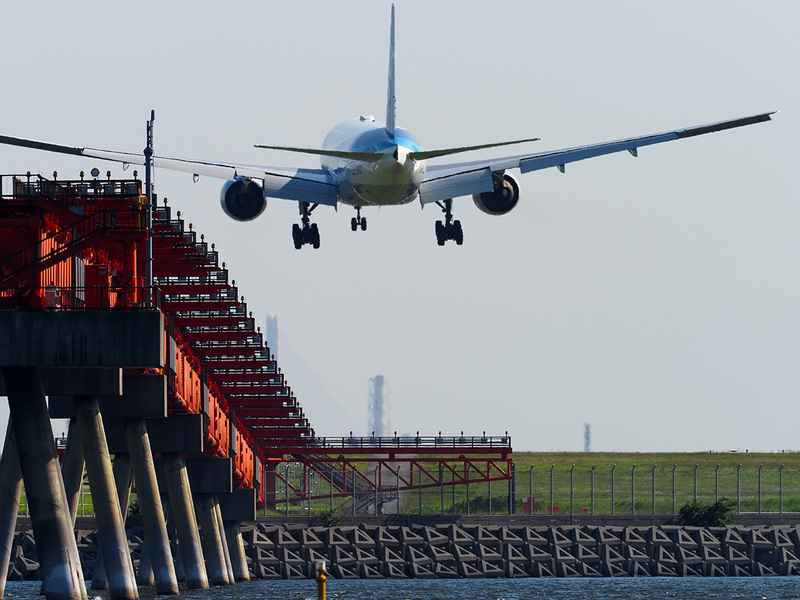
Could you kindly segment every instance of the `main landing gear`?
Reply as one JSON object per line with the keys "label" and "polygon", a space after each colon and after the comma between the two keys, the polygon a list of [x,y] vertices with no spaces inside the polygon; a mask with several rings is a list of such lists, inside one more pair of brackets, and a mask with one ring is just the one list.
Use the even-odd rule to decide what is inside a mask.
{"label": "main landing gear", "polygon": [[356,231],[360,228],[363,232],[367,230],[367,222],[366,218],[361,216],[361,207],[356,205],[356,217],[351,218],[351,227],[352,231]]}
{"label": "main landing gear", "polygon": [[310,206],[308,202],[299,202],[299,211],[301,216],[302,226],[295,223],[292,229],[292,234],[295,248],[299,250],[306,244],[310,244],[317,250],[320,246],[320,237],[318,228],[316,223],[310,223],[310,216],[313,210],[317,208],[318,204],[314,204]]}
{"label": "main landing gear", "polygon": [[448,199],[441,202],[436,203],[442,210],[445,214],[445,221],[436,221],[435,228],[437,242],[439,246],[443,246],[447,240],[454,240],[458,246],[463,244],[463,231],[459,220],[453,220],[452,211],[452,199]]}

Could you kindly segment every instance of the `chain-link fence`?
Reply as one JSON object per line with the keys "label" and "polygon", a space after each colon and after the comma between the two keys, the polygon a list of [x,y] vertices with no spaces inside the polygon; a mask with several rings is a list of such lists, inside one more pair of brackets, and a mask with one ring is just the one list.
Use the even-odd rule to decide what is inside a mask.
{"label": "chain-link fence", "polygon": [[800,512],[800,468],[727,466],[705,467],[664,467],[656,465],[637,465],[629,468],[585,469],[552,466],[547,469],[531,467],[527,472],[514,472],[516,513],[663,514],[677,513],[684,504],[694,501],[712,503],[722,498],[734,501],[736,512]]}
{"label": "chain-link fence", "polygon": [[[709,504],[725,497],[734,502],[734,511],[745,513],[770,512],[800,512],[800,468],[771,465],[767,466],[684,466],[643,465],[601,468],[538,465],[530,468],[512,468],[513,479],[458,485],[452,476],[445,474],[438,483],[395,491],[393,486],[380,489],[365,485],[356,491],[356,498],[324,497],[330,486],[320,478],[306,483],[317,496],[315,500],[297,501],[287,494],[286,484],[279,481],[276,512],[286,514],[309,513],[332,510],[348,515],[380,513],[387,514],[552,514],[676,514],[682,506],[695,500]],[[302,487],[301,472],[298,466],[285,471],[292,487]]]}

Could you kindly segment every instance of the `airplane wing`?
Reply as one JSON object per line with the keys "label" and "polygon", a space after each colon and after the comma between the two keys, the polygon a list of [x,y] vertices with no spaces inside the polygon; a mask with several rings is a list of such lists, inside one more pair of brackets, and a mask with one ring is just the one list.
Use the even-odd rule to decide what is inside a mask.
{"label": "airplane wing", "polygon": [[586,159],[627,150],[632,156],[637,156],[639,148],[664,142],[696,136],[771,120],[774,111],[752,116],[643,136],[559,150],[492,159],[441,165],[428,165],[424,181],[420,189],[420,200],[423,205],[459,196],[483,193],[493,190],[492,173],[517,168],[523,173],[554,167],[564,172],[566,164]]}
{"label": "airplane wing", "polygon": [[[322,169],[301,169],[247,166],[224,163],[155,156],[153,160],[154,167],[229,180],[238,177],[249,177],[263,182],[264,192],[268,197],[336,206],[338,201],[337,186],[328,172]],[[89,157],[126,164],[144,165],[144,155],[134,153],[88,148],[74,147],[0,135],[0,143],[58,153]]]}

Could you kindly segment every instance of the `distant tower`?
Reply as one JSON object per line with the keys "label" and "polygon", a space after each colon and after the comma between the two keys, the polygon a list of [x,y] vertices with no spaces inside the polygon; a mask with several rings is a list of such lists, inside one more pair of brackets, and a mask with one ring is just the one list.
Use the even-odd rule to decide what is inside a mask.
{"label": "distant tower", "polygon": [[591,452],[591,424],[585,423],[584,426],[584,452]]}
{"label": "distant tower", "polygon": [[374,435],[379,437],[384,435],[389,428],[389,412],[387,383],[383,375],[377,375],[369,380],[369,420],[368,427],[370,432],[374,432]]}
{"label": "distant tower", "polygon": [[275,358],[277,361],[278,357],[278,341],[279,337],[278,324],[278,316],[268,316],[266,323],[266,339],[270,352]]}

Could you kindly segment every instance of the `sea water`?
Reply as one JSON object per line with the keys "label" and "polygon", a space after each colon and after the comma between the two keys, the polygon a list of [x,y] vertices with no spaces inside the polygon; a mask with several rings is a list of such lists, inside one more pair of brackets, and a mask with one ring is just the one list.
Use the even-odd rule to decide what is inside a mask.
{"label": "sea water", "polygon": [[[541,598],[550,600],[625,599],[659,600],[663,599],[700,600],[734,599],[769,600],[800,599],[800,577],[696,578],[646,578],[469,579],[435,580],[328,580],[327,597],[332,600],[523,600]],[[203,590],[187,590],[182,588],[179,598],[183,600],[312,600],[317,598],[315,580],[278,581],[259,581]],[[38,593],[40,586],[39,582],[7,582],[5,597],[20,600],[42,598]],[[143,599],[167,598],[157,596],[152,589],[142,588],[139,595]],[[89,599],[107,600],[109,593],[89,591]]]}

